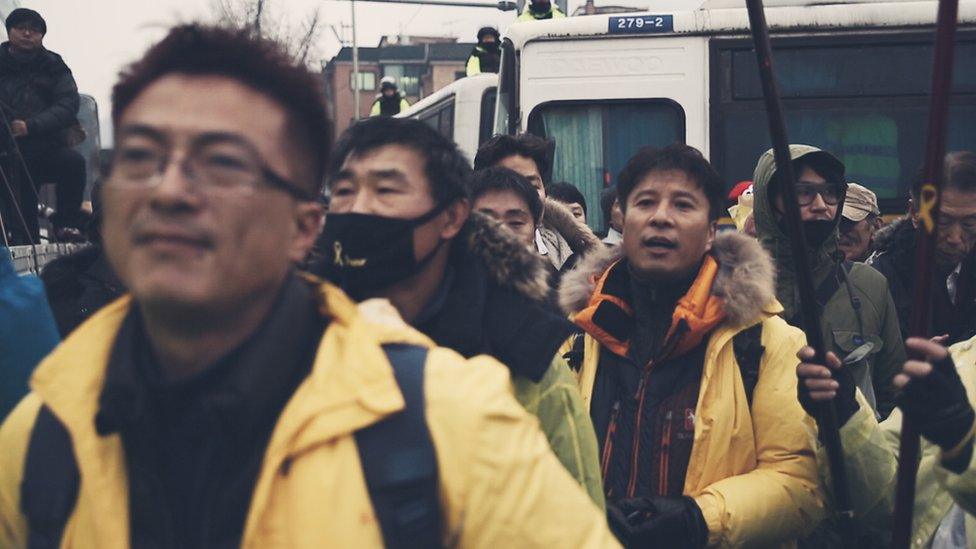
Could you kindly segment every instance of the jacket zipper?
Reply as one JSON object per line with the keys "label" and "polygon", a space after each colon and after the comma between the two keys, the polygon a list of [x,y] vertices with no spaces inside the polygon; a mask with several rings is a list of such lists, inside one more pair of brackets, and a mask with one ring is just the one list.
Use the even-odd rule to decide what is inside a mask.
{"label": "jacket zipper", "polygon": [[638,473],[638,466],[640,450],[640,444],[641,422],[646,394],[645,387],[650,369],[649,367],[642,376],[638,388],[638,404],[636,412],[635,422],[632,445],[631,467],[627,493],[628,498],[634,497],[636,492]]}
{"label": "jacket zipper", "polygon": [[663,429],[660,453],[659,480],[658,495],[663,496],[667,496],[668,484],[669,462],[673,411],[668,411],[665,418],[665,424]]}
{"label": "jacket zipper", "polygon": [[608,481],[609,466],[613,451],[613,443],[616,430],[616,426],[620,408],[620,402],[616,401],[612,408],[611,418],[606,435],[605,434],[604,446],[601,458],[601,473],[606,489],[605,497],[610,498],[612,495],[612,487]]}

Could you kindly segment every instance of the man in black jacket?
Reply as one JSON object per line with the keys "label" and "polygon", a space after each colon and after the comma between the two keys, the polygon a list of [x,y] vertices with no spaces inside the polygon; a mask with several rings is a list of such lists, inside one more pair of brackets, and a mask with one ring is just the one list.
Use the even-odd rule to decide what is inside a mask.
{"label": "man in black jacket", "polygon": [[[14,241],[22,243],[37,241],[39,234],[36,212],[38,204],[37,187],[45,183],[55,183],[57,188],[57,212],[52,220],[60,236],[77,233],[85,181],[85,160],[81,154],[71,149],[69,145],[71,130],[78,127],[77,114],[80,102],[77,87],[70,70],[59,55],[44,48],[43,39],[47,31],[46,23],[38,12],[19,7],[10,13],[5,22],[9,41],[0,45],[0,101],[10,133],[2,138],[5,173],[20,176],[10,178],[13,192],[19,195],[18,205],[24,218],[23,224],[11,204],[5,210],[6,229],[14,233]],[[24,165],[18,160],[10,137],[14,139],[23,157]],[[5,199],[10,196],[8,192],[3,192]]]}
{"label": "man in black jacket", "polygon": [[[574,379],[559,351],[573,327],[550,302],[546,263],[531,247],[532,233],[520,241],[514,233],[484,212],[472,211],[470,194],[516,174],[500,168],[474,175],[457,145],[420,121],[402,118],[372,118],[350,127],[338,141],[327,176],[332,199],[325,227],[317,245],[323,256],[311,270],[340,285],[355,300],[387,299],[403,319],[437,343],[468,357],[487,353],[506,365],[511,373],[515,396],[527,411],[537,416],[556,457],[597,504],[603,506],[596,440]],[[543,209],[538,201],[533,215]],[[530,186],[523,180],[523,192]]]}
{"label": "man in black jacket", "polygon": [[[932,294],[932,334],[948,336],[947,345],[964,341],[976,334],[976,228],[976,153],[965,151],[950,153],[946,156],[944,170],[944,187],[942,191],[936,249],[935,289]],[[890,225],[875,236],[877,251],[867,262],[887,277],[898,315],[902,333],[907,336],[911,319],[914,285],[915,228],[923,217],[919,199],[921,184],[920,179],[913,188],[911,206],[909,216]]]}

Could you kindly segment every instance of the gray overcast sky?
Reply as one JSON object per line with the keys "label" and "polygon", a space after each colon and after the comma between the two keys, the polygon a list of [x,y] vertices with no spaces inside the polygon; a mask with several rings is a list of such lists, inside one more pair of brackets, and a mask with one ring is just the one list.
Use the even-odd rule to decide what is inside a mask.
{"label": "gray overcast sky", "polygon": [[[100,107],[103,147],[111,144],[111,132],[108,121],[110,90],[121,67],[135,59],[152,43],[161,38],[166,28],[175,23],[208,18],[213,10],[211,0],[21,0],[20,5],[39,11],[45,18],[49,27],[44,46],[62,55],[72,70],[81,91],[95,97]],[[375,46],[382,35],[397,34],[456,36],[463,40],[473,40],[479,26],[492,24],[504,29],[514,20],[514,12],[503,13],[496,10],[473,8],[453,8],[356,2],[358,33],[357,40],[360,46]],[[339,28],[351,22],[349,2],[338,0],[273,0],[274,12],[294,23],[299,22],[318,5],[325,23]],[[340,44],[332,32],[326,28],[317,47],[326,61],[338,51]],[[572,7],[582,0],[571,0]]]}

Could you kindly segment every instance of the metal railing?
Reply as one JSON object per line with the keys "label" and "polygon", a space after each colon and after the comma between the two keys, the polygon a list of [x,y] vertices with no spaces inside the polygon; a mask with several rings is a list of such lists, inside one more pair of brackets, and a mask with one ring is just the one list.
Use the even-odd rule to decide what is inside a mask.
{"label": "metal railing", "polygon": [[43,267],[58,257],[72,253],[83,248],[86,244],[72,244],[56,243],[54,244],[46,244],[15,246],[9,248],[14,267],[18,275],[38,274]]}

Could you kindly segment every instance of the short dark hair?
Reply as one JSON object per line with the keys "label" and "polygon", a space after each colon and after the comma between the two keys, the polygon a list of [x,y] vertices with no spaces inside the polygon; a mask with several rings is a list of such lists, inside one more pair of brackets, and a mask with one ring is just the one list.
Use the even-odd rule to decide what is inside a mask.
{"label": "short dark hair", "polygon": [[509,191],[514,193],[525,201],[533,218],[537,222],[541,218],[543,210],[543,203],[536,190],[525,177],[510,169],[502,167],[490,167],[481,170],[475,171],[469,179],[468,185],[472,202],[483,195],[495,191]]}
{"label": "short dark hair", "polygon": [[505,135],[496,135],[480,147],[474,159],[474,169],[479,170],[494,166],[505,159],[515,155],[528,157],[535,162],[543,181],[544,185],[548,185],[549,179],[551,174],[552,154],[553,147],[552,142],[531,134],[521,134],[517,136]]}
{"label": "short dark hair", "polygon": [[561,202],[568,204],[578,204],[582,207],[585,216],[587,209],[585,198],[578,188],[571,184],[564,182],[550,184],[547,188],[547,196]]}
{"label": "short dark hair", "polygon": [[[947,154],[943,168],[943,180],[944,188],[953,188],[965,192],[976,192],[976,153],[969,151],[955,151]],[[917,200],[922,186],[926,181],[923,167],[917,173],[912,186],[912,197]]]}
{"label": "short dark hair", "polygon": [[717,172],[698,150],[685,144],[676,143],[660,148],[647,146],[641,149],[629,160],[618,176],[617,181],[617,193],[622,211],[626,211],[627,198],[636,186],[650,173],[668,171],[679,171],[684,173],[702,189],[709,202],[709,219],[715,221],[720,217],[724,207],[726,193],[723,181]]}
{"label": "short dark hair", "polygon": [[305,67],[295,61],[275,42],[258,36],[251,30],[193,24],[173,27],[164,39],[152,46],[142,58],[124,69],[112,93],[112,123],[117,127],[126,108],[148,87],[157,80],[171,74],[223,76],[235,80],[269,97],[282,106],[288,115],[290,134],[296,145],[305,149],[314,166],[315,192],[320,190],[331,147],[332,124],[328,115],[320,81]]}
{"label": "short dark hair", "polygon": [[330,184],[350,156],[361,155],[385,146],[398,145],[411,149],[423,158],[425,173],[431,187],[432,196],[437,204],[441,205],[467,196],[466,180],[471,175],[471,169],[466,158],[454,142],[445,137],[429,126],[417,120],[405,118],[374,117],[355,124],[348,128],[339,139],[329,167]]}

